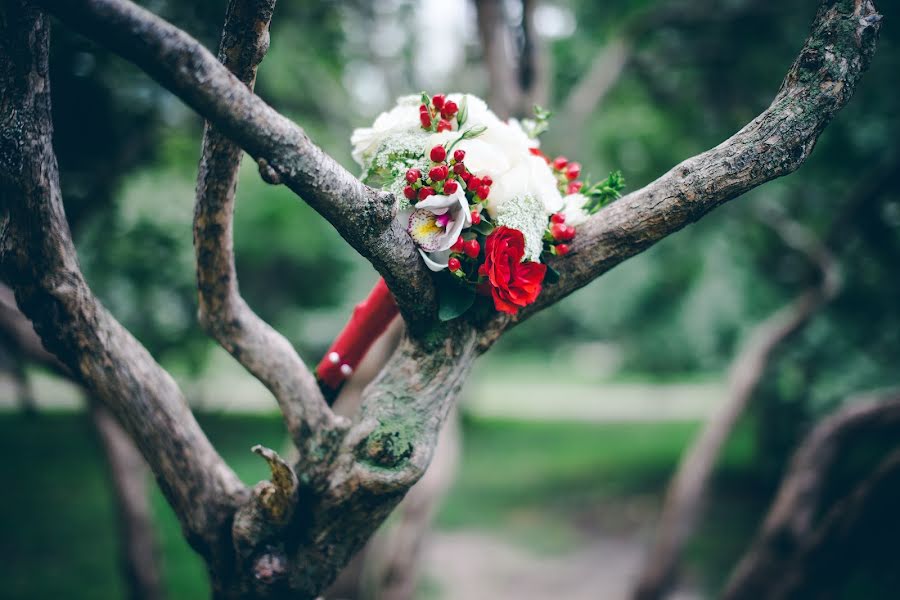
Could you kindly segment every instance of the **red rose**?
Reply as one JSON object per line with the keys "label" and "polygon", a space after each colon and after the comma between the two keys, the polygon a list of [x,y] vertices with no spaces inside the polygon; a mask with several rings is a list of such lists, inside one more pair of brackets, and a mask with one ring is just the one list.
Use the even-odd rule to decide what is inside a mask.
{"label": "red rose", "polygon": [[495,308],[499,311],[514,314],[521,308],[535,301],[541,290],[547,266],[537,262],[522,262],[525,243],[523,234],[518,230],[500,226],[487,237],[485,244],[485,259],[484,266],[487,273]]}

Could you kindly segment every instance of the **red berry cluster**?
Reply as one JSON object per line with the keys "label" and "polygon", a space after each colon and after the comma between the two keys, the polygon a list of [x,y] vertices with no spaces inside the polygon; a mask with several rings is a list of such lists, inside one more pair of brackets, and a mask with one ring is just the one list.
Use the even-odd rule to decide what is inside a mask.
{"label": "red berry cluster", "polygon": [[565,215],[561,213],[556,213],[551,216],[549,230],[549,240],[545,235],[545,240],[549,243],[551,255],[565,256],[570,250],[568,243],[574,239],[576,232],[574,227],[565,223]]}
{"label": "red berry cluster", "polygon": [[428,131],[434,131],[439,132],[452,130],[452,125],[451,120],[459,113],[459,108],[456,102],[446,99],[445,94],[436,94],[430,100],[430,104],[422,103],[419,108],[420,112],[420,121],[422,128]]}
{"label": "red berry cluster", "polygon": [[[404,196],[416,204],[434,194],[455,194],[462,185],[469,205],[472,207],[470,216],[473,226],[479,226],[485,218],[482,214],[485,202],[489,198],[493,181],[489,174],[479,177],[469,172],[464,162],[466,153],[461,149],[452,150],[452,143],[449,149],[442,145],[433,146],[428,154],[431,164],[427,174],[416,168],[409,169],[404,176],[408,185],[404,189]],[[478,239],[478,232],[469,229],[464,235],[459,237],[451,248],[451,256],[448,262],[448,267],[451,272],[465,275],[462,262],[470,260],[477,263],[481,250],[481,244]],[[445,110],[450,103],[443,100],[441,95],[434,97]],[[454,103],[450,110],[456,110]]]}
{"label": "red berry cluster", "polygon": [[405,179],[408,185],[404,189],[404,196],[411,201],[416,202],[421,201],[434,194],[450,195],[456,193],[462,181],[465,187],[465,194],[469,203],[475,206],[471,213],[473,226],[481,222],[481,205],[489,196],[493,181],[490,176],[476,177],[468,171],[464,162],[465,150],[455,149],[449,157],[448,150],[442,145],[436,145],[428,152],[431,165],[426,175],[418,168],[411,168],[406,172]]}

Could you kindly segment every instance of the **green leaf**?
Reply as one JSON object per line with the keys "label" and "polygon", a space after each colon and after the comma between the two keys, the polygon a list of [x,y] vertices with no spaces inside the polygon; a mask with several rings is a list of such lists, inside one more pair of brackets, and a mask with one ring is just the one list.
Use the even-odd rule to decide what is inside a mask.
{"label": "green leaf", "polygon": [[471,229],[485,236],[489,235],[493,232],[494,228],[493,224],[486,220],[482,220],[481,222],[476,225],[472,225]]}
{"label": "green leaf", "polygon": [[438,317],[442,321],[448,321],[457,318],[462,315],[473,305],[476,295],[474,289],[467,285],[461,285],[453,281],[442,277],[437,277],[437,286],[439,305]]}
{"label": "green leaf", "polygon": [[422,104],[423,104],[430,109],[431,107],[431,99],[425,91],[421,92],[421,100]]}

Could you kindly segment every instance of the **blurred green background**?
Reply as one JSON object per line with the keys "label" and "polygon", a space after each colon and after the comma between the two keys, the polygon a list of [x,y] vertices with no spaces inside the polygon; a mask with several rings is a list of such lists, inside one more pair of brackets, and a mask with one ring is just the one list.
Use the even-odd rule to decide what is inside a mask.
{"label": "blurred green background", "polygon": [[[690,554],[689,582],[697,595],[713,594],[751,536],[792,450],[811,424],[857,392],[900,384],[900,189],[896,184],[900,130],[898,4],[883,0],[884,24],[878,51],[854,98],[825,131],[810,159],[797,173],[763,186],[630,260],[573,296],[513,330],[483,361],[464,398],[463,457],[456,481],[437,518],[438,536],[464,531],[498,540],[539,561],[589,548],[598,538],[627,539],[636,553],[647,535],[672,468],[704,415],[724,397],[726,369],[753,326],[817,280],[818,273],[803,257],[788,249],[759,216],[773,205],[820,236],[839,260],[846,282],[840,295],[776,352],[717,472],[712,503]],[[204,427],[230,464],[250,483],[265,476],[264,465],[247,450],[255,442],[280,448],[284,434],[272,400],[198,329],[191,237],[192,201],[203,121],[133,67],[59,25],[54,29],[51,61],[55,136],[66,208],[87,280],[106,305],[183,383]],[[724,140],[768,105],[808,31],[816,3],[798,0],[614,0],[602,3],[537,1],[535,17],[552,126],[541,148],[579,160],[596,176],[621,168],[632,191],[681,161]],[[489,93],[473,5],[465,1],[283,2],[276,9],[269,52],[260,69],[256,92],[299,123],[320,146],[351,169],[349,135],[404,94],[421,90]],[[10,387],[0,382],[0,480],[0,598],[119,598],[123,593],[116,566],[114,514],[100,450],[79,407],[78,393],[31,369],[42,410],[36,418],[22,415]],[[251,306],[290,339],[310,364],[316,361],[377,276],[320,217],[284,188],[265,185],[249,160],[243,167],[235,219],[235,249],[241,289]],[[183,541],[171,512],[156,492],[153,500],[165,551],[164,570],[171,598],[205,597],[203,567]],[[570,96],[603,53],[623,39],[629,55],[623,70],[582,121],[572,116]],[[142,3],[215,48],[226,2],[149,1]],[[842,591],[846,598],[895,598],[897,589],[877,580]],[[448,597],[426,570],[421,597]],[[521,20],[521,4],[503,2],[507,21]]]}

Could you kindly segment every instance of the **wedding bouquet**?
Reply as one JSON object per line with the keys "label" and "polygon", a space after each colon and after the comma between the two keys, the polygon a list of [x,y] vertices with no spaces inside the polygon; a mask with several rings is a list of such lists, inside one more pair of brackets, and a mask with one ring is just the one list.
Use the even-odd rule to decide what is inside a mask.
{"label": "wedding bouquet", "polygon": [[401,97],[394,108],[380,115],[371,128],[357,129],[351,137],[354,159],[363,167],[363,182],[392,192],[403,202],[399,215],[430,270],[441,273],[437,277],[441,320],[456,318],[471,308],[479,295],[492,299],[495,310],[512,314],[536,300],[545,281],[552,284],[552,276],[542,258],[567,255],[578,224],[618,196],[624,184],[620,173],[614,173],[594,186],[582,180],[581,165],[560,156],[552,160],[540,151],[538,135],[547,129],[549,114],[538,108],[534,120],[500,120],[481,99],[468,94],[428,95]]}
{"label": "wedding bouquet", "polygon": [[[399,98],[395,107],[377,117],[372,127],[355,130],[352,135],[353,157],[363,169],[361,179],[368,185],[390,191],[402,202],[397,215],[415,243],[426,266],[435,273],[441,320],[456,319],[471,309],[514,314],[537,299],[544,284],[551,284],[559,277],[544,261],[551,256],[566,256],[579,226],[588,216],[619,197],[625,182],[618,171],[593,185],[582,176],[581,165],[562,156],[551,159],[542,152],[537,137],[547,129],[549,113],[535,106],[535,119],[503,121],[490,111],[484,101],[470,94],[437,94],[430,97],[424,94]],[[349,376],[372,342],[397,312],[386,286],[381,281],[362,304],[317,369],[321,381],[333,387]]]}

